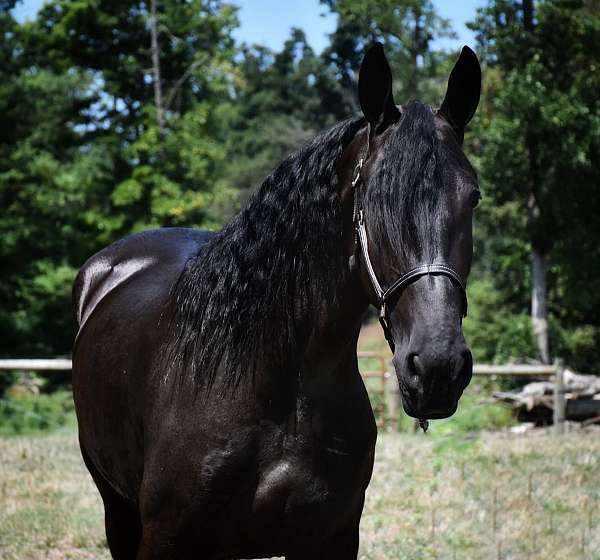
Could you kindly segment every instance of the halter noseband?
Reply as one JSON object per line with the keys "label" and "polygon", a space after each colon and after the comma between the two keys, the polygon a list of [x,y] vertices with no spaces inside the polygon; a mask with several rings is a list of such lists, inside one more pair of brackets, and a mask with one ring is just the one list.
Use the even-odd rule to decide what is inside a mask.
{"label": "halter noseband", "polygon": [[[400,276],[386,288],[383,288],[376,275],[369,256],[367,235],[362,206],[362,200],[358,201],[357,188],[362,179],[361,171],[366,158],[361,158],[355,169],[356,174],[351,184],[353,189],[354,203],[353,221],[356,231],[357,243],[360,247],[362,256],[367,270],[371,285],[378,300],[379,311],[379,320],[390,348],[394,353],[395,347],[391,333],[387,305],[388,301],[394,293],[399,292],[420,277],[430,275],[441,275],[450,278],[460,290],[462,302],[462,318],[467,316],[467,298],[465,286],[459,275],[448,265],[435,263],[418,265]],[[367,157],[368,155],[368,143],[367,145]]]}

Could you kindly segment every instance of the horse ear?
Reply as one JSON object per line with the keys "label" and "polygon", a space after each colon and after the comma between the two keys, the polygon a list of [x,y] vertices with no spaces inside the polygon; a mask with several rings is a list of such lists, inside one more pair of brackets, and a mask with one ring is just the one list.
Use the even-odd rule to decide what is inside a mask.
{"label": "horse ear", "polygon": [[360,106],[364,115],[374,130],[381,130],[395,118],[399,113],[394,102],[392,91],[392,77],[391,70],[381,43],[375,43],[366,53],[360,68],[358,88]]}
{"label": "horse ear", "polygon": [[452,126],[459,138],[461,143],[463,139],[465,127],[474,115],[479,102],[481,90],[481,68],[476,54],[468,47],[464,46],[458,59],[449,77],[447,90],[440,112]]}

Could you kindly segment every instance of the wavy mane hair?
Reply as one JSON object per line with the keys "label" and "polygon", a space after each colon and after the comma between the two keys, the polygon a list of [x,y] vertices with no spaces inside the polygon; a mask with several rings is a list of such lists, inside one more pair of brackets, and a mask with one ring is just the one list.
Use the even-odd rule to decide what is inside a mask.
{"label": "wavy mane hair", "polygon": [[347,273],[347,260],[344,256],[343,243],[342,205],[337,190],[336,162],[344,149],[364,123],[364,119],[356,117],[342,122],[312,139],[297,152],[286,158],[266,179],[241,212],[234,217],[189,260],[172,290],[172,327],[176,334],[165,354],[167,371],[174,367],[187,375],[191,372],[199,385],[211,388],[217,376],[222,377],[224,388],[236,388],[244,378],[254,379],[258,368],[275,371],[299,364],[310,333],[316,328],[319,310],[336,299],[335,286]]}
{"label": "wavy mane hair", "polygon": [[[365,122],[363,118],[353,118],[342,122],[314,138],[280,164],[250,199],[247,206],[189,260],[172,291],[175,338],[166,354],[168,371],[173,365],[187,374],[191,371],[199,386],[211,387],[218,374],[222,376],[224,388],[237,388],[243,379],[254,380],[258,368],[275,371],[298,367],[310,333],[318,328],[319,311],[326,305],[336,304],[336,281],[343,281],[348,269],[343,243],[342,207],[337,188],[336,162],[345,148]],[[439,162],[445,157],[436,133],[433,111],[422,103],[412,102],[403,108],[399,123],[394,125],[385,147],[385,155],[372,172],[364,199],[365,215],[374,246],[407,259],[425,259],[429,250],[439,242],[440,196],[443,184]]]}

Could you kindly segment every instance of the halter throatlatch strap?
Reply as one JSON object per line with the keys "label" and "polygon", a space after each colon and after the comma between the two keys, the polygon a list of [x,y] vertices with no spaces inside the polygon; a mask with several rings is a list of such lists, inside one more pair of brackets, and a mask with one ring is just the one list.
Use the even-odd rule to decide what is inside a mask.
{"label": "halter throatlatch strap", "polygon": [[354,211],[353,219],[356,229],[357,244],[360,248],[363,260],[374,292],[377,298],[380,310],[379,320],[390,349],[394,352],[395,348],[389,322],[387,303],[394,293],[402,291],[408,285],[423,276],[432,275],[440,275],[448,277],[459,289],[462,301],[462,317],[467,316],[467,298],[465,286],[460,276],[450,267],[444,264],[424,264],[416,266],[400,276],[386,288],[383,288],[376,275],[369,256],[367,235],[362,206],[358,201],[357,186],[361,180],[361,172],[365,158],[361,158],[355,169],[355,176],[352,182],[352,186],[354,190]]}

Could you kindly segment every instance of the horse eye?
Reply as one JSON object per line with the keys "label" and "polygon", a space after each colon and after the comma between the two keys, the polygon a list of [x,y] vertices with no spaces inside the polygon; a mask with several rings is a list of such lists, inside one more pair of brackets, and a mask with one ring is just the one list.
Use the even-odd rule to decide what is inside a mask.
{"label": "horse eye", "polygon": [[471,192],[470,197],[470,203],[472,208],[473,208],[477,207],[482,197],[481,191],[478,189],[476,189]]}

